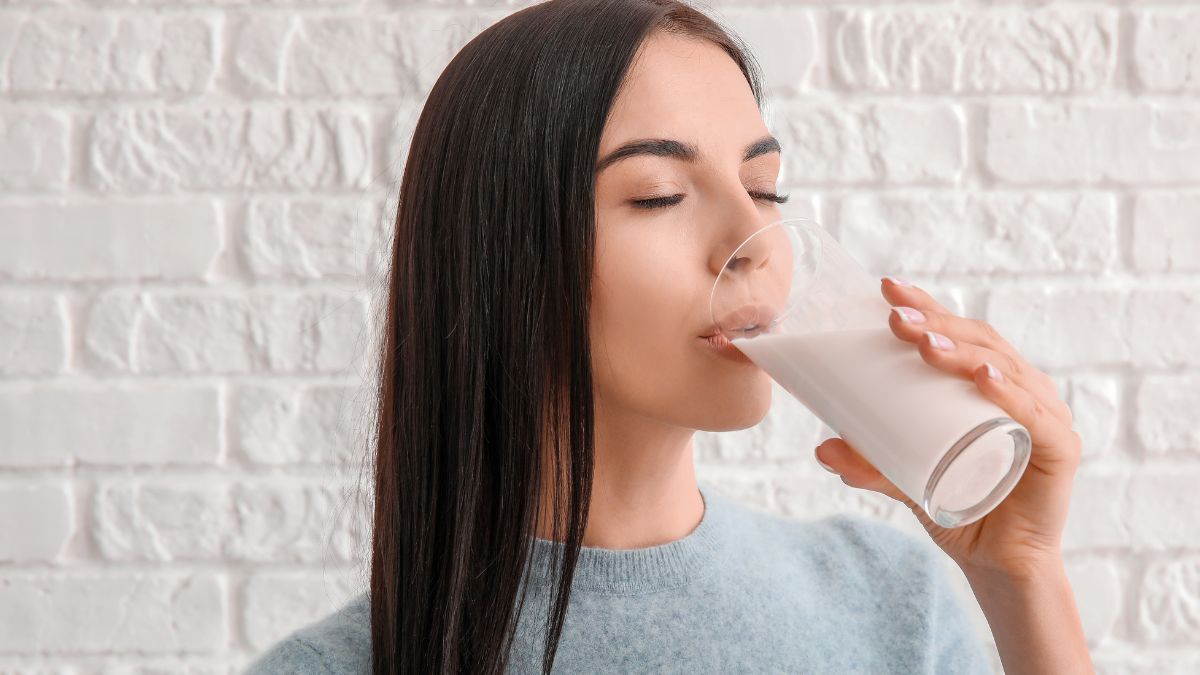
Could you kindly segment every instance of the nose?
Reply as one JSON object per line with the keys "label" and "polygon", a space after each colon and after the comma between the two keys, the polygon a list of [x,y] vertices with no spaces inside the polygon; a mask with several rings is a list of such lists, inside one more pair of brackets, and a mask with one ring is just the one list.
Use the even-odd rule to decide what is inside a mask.
{"label": "nose", "polygon": [[723,203],[726,208],[713,208],[708,215],[713,219],[711,232],[717,233],[712,242],[709,266],[715,276],[723,272],[727,274],[748,274],[766,265],[770,257],[771,243],[765,233],[751,237],[779,217],[773,213],[770,219],[765,218],[761,208],[745,190],[740,180],[736,180],[730,189],[731,197]]}
{"label": "nose", "polygon": [[748,275],[765,267],[770,263],[772,252],[779,243],[770,231],[762,231],[768,224],[756,214],[753,220],[741,226],[728,227],[715,248],[713,269],[719,274],[724,274],[732,278]]}

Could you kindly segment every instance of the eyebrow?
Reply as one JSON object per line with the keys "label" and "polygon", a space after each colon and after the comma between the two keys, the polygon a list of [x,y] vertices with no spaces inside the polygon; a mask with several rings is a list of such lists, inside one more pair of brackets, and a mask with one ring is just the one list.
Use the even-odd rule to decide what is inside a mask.
{"label": "eyebrow", "polygon": [[[676,158],[691,163],[698,162],[699,153],[696,146],[671,139],[638,139],[624,144],[610,153],[596,164],[596,174],[619,160],[638,155],[649,155]],[[745,162],[770,152],[781,152],[780,144],[774,136],[768,135],[751,143],[745,148],[742,161]]]}

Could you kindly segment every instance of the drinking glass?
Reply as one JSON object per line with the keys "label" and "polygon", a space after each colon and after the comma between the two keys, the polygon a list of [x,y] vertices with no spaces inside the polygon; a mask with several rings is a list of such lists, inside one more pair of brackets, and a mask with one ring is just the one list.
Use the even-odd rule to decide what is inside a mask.
{"label": "drinking glass", "polygon": [[895,337],[887,323],[891,307],[880,294],[878,278],[867,273],[822,226],[809,218],[787,218],[767,224],[746,238],[727,259],[712,288],[709,313],[720,334],[845,440],[943,528],[964,526],[985,516],[1011,492],[1028,464],[1032,445],[1028,431],[980,393],[973,381],[939,370],[923,360],[914,344]]}

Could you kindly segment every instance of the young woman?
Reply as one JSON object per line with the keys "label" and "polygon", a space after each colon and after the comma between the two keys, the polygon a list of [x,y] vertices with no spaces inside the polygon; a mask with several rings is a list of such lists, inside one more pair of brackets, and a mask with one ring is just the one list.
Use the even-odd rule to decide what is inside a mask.
{"label": "young woman", "polygon": [[[464,46],[437,81],[417,123],[400,190],[381,365],[370,589],[339,611],[294,633],[257,659],[249,671],[363,673],[656,672],[984,673],[993,671],[928,544],[881,521],[846,514],[802,522],[751,509],[695,478],[693,433],[747,428],[767,415],[771,380],[757,366],[720,357],[708,343],[705,295],[730,250],[752,231],[780,217],[776,190],[781,150],[762,122],[760,75],[741,43],[696,10],[672,0],[553,0],[510,14]],[[924,322],[879,317],[930,364],[968,379],[1031,431],[1035,448],[1030,467],[1005,503],[966,528],[941,529],[844,442],[833,438],[817,448],[818,457],[850,486],[885,493],[910,507],[939,547],[963,569],[990,624],[1008,674],[1090,672],[1090,662],[1059,546],[1081,442],[1052,384],[985,323],[956,316],[918,287],[886,280],[880,290],[890,304],[919,310]],[[927,342],[926,329],[948,339]]]}

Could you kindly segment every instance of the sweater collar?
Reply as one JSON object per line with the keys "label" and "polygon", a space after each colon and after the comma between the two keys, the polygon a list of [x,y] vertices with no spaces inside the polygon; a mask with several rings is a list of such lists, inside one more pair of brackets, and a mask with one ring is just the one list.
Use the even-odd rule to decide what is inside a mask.
{"label": "sweater collar", "polygon": [[[717,568],[730,540],[732,508],[728,497],[703,481],[696,482],[705,504],[704,514],[698,525],[684,537],[660,545],[630,549],[612,549],[584,546],[580,549],[571,590],[620,595],[639,594],[677,587],[708,576]],[[565,547],[563,543],[535,537],[529,574],[542,585],[558,575]]]}

